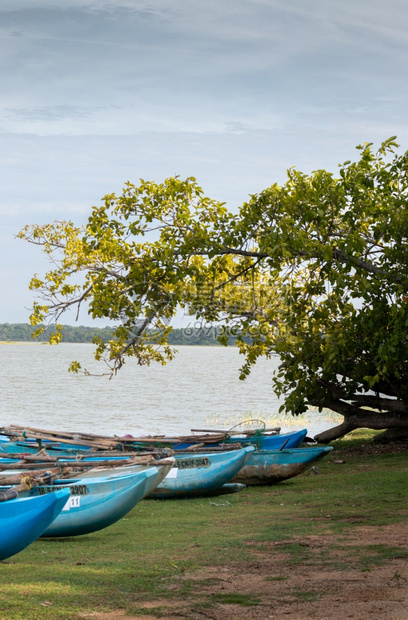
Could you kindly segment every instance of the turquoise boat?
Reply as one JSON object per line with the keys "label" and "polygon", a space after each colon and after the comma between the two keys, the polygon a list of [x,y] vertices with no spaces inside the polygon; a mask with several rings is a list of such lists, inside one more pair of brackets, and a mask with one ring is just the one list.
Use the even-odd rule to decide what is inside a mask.
{"label": "turquoise boat", "polygon": [[83,478],[55,480],[52,484],[36,486],[29,491],[25,492],[29,497],[39,497],[54,493],[62,489],[67,489],[70,493],[69,499],[60,513],[53,522],[48,525],[40,535],[44,537],[66,537],[86,534],[100,530],[116,522],[125,515],[154,488],[158,474],[157,468],[153,467],[146,470],[120,476],[93,478]]}
{"label": "turquoise boat", "polygon": [[334,449],[330,446],[325,446],[321,447],[317,447],[276,450],[269,450],[255,451],[250,454],[246,463],[242,468],[234,477],[231,482],[235,482],[242,483],[248,486],[261,485],[272,485],[299,475],[311,467]]}
{"label": "turquoise boat", "polygon": [[231,481],[246,463],[249,457],[256,449],[251,445],[240,449],[226,451],[197,453],[193,454],[188,452],[175,454],[175,464],[161,483],[148,495],[146,499],[165,499],[185,497],[194,497],[208,495]]}
{"label": "turquoise boat", "polygon": [[59,515],[68,501],[70,494],[69,490],[64,489],[52,494],[35,497],[17,497],[0,502],[0,561],[8,558],[20,552],[38,539]]}

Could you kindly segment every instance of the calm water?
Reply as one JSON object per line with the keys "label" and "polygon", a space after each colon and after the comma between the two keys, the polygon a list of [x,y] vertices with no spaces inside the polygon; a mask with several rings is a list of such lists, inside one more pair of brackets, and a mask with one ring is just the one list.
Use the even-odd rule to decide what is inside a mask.
{"label": "calm water", "polygon": [[246,382],[239,381],[238,372],[243,359],[235,347],[177,347],[179,352],[173,361],[164,366],[153,364],[149,367],[141,367],[133,360],[129,360],[116,377],[73,375],[67,371],[70,361],[77,360],[91,372],[102,373],[106,368],[93,360],[93,344],[64,344],[53,346],[37,344],[0,344],[0,354],[3,371],[0,376],[1,414],[0,425],[15,424],[51,429],[109,434],[173,434],[188,433],[193,428],[228,428],[246,418],[261,418],[270,426],[280,425],[283,430],[307,427],[310,435],[333,425],[338,419],[315,413],[301,418],[277,416],[279,402],[271,387],[271,375],[278,361],[261,359]]}

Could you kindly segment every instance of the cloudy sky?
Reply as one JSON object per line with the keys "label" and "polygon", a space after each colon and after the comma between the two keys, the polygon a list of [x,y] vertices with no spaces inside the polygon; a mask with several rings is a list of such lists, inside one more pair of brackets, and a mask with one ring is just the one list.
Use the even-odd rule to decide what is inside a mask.
{"label": "cloudy sky", "polygon": [[[159,181],[171,175],[195,176],[207,195],[226,202],[234,210],[251,195],[276,182],[284,183],[287,168],[294,166],[306,173],[321,167],[336,172],[338,163],[357,157],[356,146],[364,142],[378,143],[396,134],[402,150],[408,150],[408,8],[404,0],[258,0],[0,0],[0,128],[1,137],[0,196],[0,323],[27,322],[33,298],[27,284],[34,272],[43,273],[47,265],[41,251],[13,237],[26,224],[47,223],[57,219],[71,219],[79,225],[106,193],[119,192],[127,180],[137,183],[140,178]],[[91,324],[85,315],[78,323]]]}

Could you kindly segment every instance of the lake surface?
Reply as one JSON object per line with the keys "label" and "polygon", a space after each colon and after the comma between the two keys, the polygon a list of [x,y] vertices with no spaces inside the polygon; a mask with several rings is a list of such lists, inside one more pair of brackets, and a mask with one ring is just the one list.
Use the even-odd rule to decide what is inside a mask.
{"label": "lake surface", "polygon": [[243,358],[235,347],[180,346],[174,360],[165,366],[154,363],[148,367],[140,367],[135,360],[129,359],[116,377],[76,375],[68,372],[70,361],[77,360],[92,373],[103,373],[107,368],[93,359],[94,346],[90,344],[62,344],[55,346],[27,343],[0,344],[0,358],[3,371],[0,375],[1,414],[0,426],[12,424],[48,429],[89,432],[97,434],[131,434],[135,436],[147,434],[188,434],[192,428],[208,429],[214,428],[227,429],[245,419],[260,418],[269,426],[281,426],[282,432],[295,428],[307,428],[310,436],[339,422],[340,418],[335,415],[313,412],[298,418],[278,414],[280,403],[272,389],[271,377],[278,360],[260,360],[246,381],[239,381],[239,371]]}

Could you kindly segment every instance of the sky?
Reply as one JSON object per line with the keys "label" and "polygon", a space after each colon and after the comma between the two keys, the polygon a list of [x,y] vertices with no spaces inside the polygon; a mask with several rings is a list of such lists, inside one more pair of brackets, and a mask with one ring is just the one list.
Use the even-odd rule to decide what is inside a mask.
{"label": "sky", "polygon": [[[408,8],[404,0],[251,0],[0,0],[0,323],[27,323],[34,297],[27,284],[34,273],[43,274],[49,267],[42,250],[14,237],[25,224],[45,224],[57,220],[71,220],[80,225],[106,194],[119,193],[128,180],[136,184],[142,179],[160,182],[171,175],[194,176],[208,197],[226,202],[231,211],[273,183],[285,183],[287,170],[292,166],[306,173],[322,168],[336,173],[339,163],[359,157],[355,146],[370,141],[376,146],[395,134],[402,151],[408,150]],[[101,326],[84,313],[76,324]],[[63,322],[75,324],[75,316],[66,316]]]}

